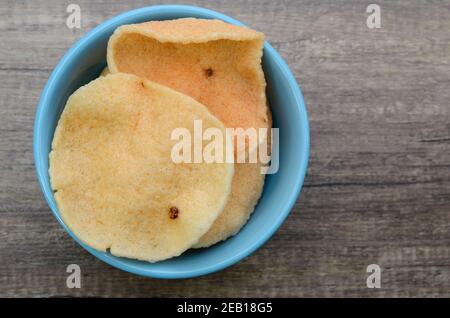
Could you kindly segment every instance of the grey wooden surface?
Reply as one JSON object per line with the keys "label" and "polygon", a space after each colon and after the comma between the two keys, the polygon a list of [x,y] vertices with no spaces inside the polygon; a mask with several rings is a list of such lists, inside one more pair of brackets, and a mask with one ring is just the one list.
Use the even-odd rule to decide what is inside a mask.
{"label": "grey wooden surface", "polygon": [[[68,48],[86,32],[108,18],[127,10],[148,5],[155,1],[106,0],[96,1],[81,0],[67,1],[46,0],[32,1],[0,1],[0,296],[135,296],[154,297],[177,296],[279,296],[302,297],[325,296],[450,296],[450,1],[376,1],[382,9],[382,27],[375,30],[366,27],[366,7],[372,1],[273,1],[193,1],[198,5],[214,9],[230,15],[263,32],[288,63],[302,88],[310,117],[311,135],[311,159],[303,191],[290,216],[273,238],[254,254],[238,264],[221,272],[199,278],[182,280],[156,280],[135,276],[110,267],[84,251],[62,229],[49,210],[36,181],[32,153],[32,126],[39,95],[51,71]],[[71,2],[79,4],[82,11],[82,30],[71,31],[65,25],[66,7]],[[366,284],[366,267],[373,262],[382,267],[382,289],[367,289]],[[66,265],[78,263],[82,271],[82,289],[66,289]]]}

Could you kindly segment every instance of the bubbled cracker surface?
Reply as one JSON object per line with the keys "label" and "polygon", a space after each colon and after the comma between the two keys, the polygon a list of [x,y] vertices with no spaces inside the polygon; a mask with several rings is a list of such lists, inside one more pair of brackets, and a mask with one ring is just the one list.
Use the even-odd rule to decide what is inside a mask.
{"label": "bubbled cracker surface", "polygon": [[[171,132],[178,127],[186,127],[192,132],[194,119],[202,119],[204,127],[217,127],[223,131],[224,127],[205,107],[192,99],[167,88],[131,75],[118,73],[99,78],[77,90],[69,99],[57,126],[50,155],[50,174],[52,187],[55,191],[55,198],[62,218],[76,236],[89,246],[101,251],[111,249],[111,254],[153,262],[179,255],[199,240],[223,210],[230,192],[233,172],[233,164],[174,164],[170,156],[172,147],[175,142],[170,140]],[[173,206],[179,210],[176,218],[171,217],[170,210]]]}
{"label": "bubbled cracker surface", "polygon": [[189,19],[149,22],[133,25],[120,26],[111,37],[108,46],[108,65],[111,73],[120,72],[131,73],[167,86],[194,98],[205,106],[228,127],[243,128],[256,127],[271,127],[271,123],[265,93],[265,80],[261,65],[262,49],[264,39],[263,34],[247,28],[234,26],[217,20]]}
{"label": "bubbled cracker surface", "polygon": [[[262,49],[264,38],[263,34],[247,28],[234,26],[217,20],[188,19],[153,21],[140,24],[122,26],[115,31],[108,44],[108,65],[112,73],[117,71],[136,74],[172,88],[192,97],[202,103],[229,128],[270,128],[272,123],[265,93],[265,80],[261,65]],[[244,167],[237,165],[233,185],[232,195],[224,211],[208,232],[195,247],[206,247],[236,234],[252,213],[263,188],[264,176],[259,173],[260,164],[249,164]]]}

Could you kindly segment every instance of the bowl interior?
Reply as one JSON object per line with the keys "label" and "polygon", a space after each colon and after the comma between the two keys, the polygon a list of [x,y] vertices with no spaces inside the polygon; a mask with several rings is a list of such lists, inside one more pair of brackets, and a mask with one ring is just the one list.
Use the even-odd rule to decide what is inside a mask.
{"label": "bowl interior", "polygon": [[248,255],[265,242],[276,230],[288,214],[299,193],[306,170],[309,153],[309,133],[306,112],[302,97],[296,82],[286,65],[276,51],[266,42],[264,49],[263,66],[267,82],[267,92],[273,116],[274,127],[279,127],[279,151],[279,169],[277,173],[267,176],[263,194],[250,220],[237,235],[221,243],[207,249],[191,250],[176,258],[154,264],[117,257],[94,250],[80,242],[67,227],[60,217],[50,185],[48,171],[48,158],[55,128],[60,115],[68,98],[76,89],[97,77],[106,64],[106,48],[109,37],[119,25],[154,20],[171,19],[185,17],[214,18],[242,26],[240,22],[214,11],[188,6],[154,6],[131,11],[104,22],[85,36],[69,50],[55,69],[43,92],[36,116],[34,141],[35,163],[39,181],[47,201],[58,220],[72,237],[92,254],[112,265],[127,271],[146,276],[161,278],[180,278],[196,276],[219,270],[236,262]]}

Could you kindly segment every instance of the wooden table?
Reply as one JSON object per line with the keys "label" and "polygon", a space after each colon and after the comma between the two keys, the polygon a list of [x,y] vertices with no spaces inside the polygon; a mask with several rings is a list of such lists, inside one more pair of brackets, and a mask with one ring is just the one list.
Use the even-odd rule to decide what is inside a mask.
{"label": "wooden table", "polygon": [[[67,49],[86,32],[108,18],[125,11],[160,1],[103,0],[99,1],[77,0],[81,8],[82,26],[81,30],[71,30],[65,25],[67,1],[48,0],[30,1],[2,0],[0,8],[0,296],[136,296],[155,297],[178,296],[288,296],[293,297],[330,296],[450,296],[450,1],[377,1],[381,8],[381,29],[369,29],[366,24],[368,1],[273,1],[194,1],[197,5],[211,8],[232,16],[265,33],[268,41],[279,51],[293,71],[303,91],[310,117],[311,135],[311,158],[305,185],[292,213],[274,237],[254,254],[233,267],[205,277],[182,280],[157,280],[135,276],[110,267],[84,251],[64,231],[55,219],[44,200],[36,180],[32,152],[33,120],[40,93],[52,70]],[[72,263],[80,264],[82,273],[82,289],[66,288],[66,266]],[[367,266],[374,263],[382,268],[380,290],[366,287]]]}

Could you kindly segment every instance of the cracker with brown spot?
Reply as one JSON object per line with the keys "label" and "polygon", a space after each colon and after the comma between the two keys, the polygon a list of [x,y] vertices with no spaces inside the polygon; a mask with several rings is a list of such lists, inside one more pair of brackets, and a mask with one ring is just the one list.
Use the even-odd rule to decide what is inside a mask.
{"label": "cracker with brown spot", "polygon": [[111,73],[122,72],[134,74],[167,86],[194,98],[205,106],[228,127],[237,128],[270,128],[272,123],[265,93],[266,84],[261,64],[264,34],[245,27],[236,26],[217,20],[185,18],[165,21],[154,21],[138,24],[124,25],[117,28],[108,43],[107,56],[108,66]]}
{"label": "cracker with brown spot", "polygon": [[[59,211],[64,221],[79,239],[95,249],[102,251],[109,249],[113,255],[132,258],[154,262],[179,255],[199,240],[208,230],[223,210],[229,196],[234,168],[232,164],[176,164],[172,161],[171,152],[176,141],[170,138],[175,128],[187,128],[193,136],[194,119],[201,119],[204,128],[213,127],[225,133],[223,124],[202,105],[189,97],[157,84],[144,80],[133,75],[119,73],[101,77],[78,89],[68,100],[57,126],[52,144],[49,173]],[[171,206],[172,211],[168,218],[168,210]]]}
{"label": "cracker with brown spot", "polygon": [[[107,57],[111,73],[124,72],[136,74],[167,86],[191,96],[202,103],[228,127],[235,128],[271,128],[272,121],[265,94],[265,81],[261,63],[264,34],[247,28],[231,25],[218,20],[208,20],[188,18],[165,21],[154,21],[138,24],[121,26],[114,32],[108,44]],[[260,164],[237,164],[232,193],[225,210],[209,231],[195,246],[206,247],[237,233],[250,216],[262,191],[265,176],[260,174]],[[262,144],[266,140],[258,140]]]}

